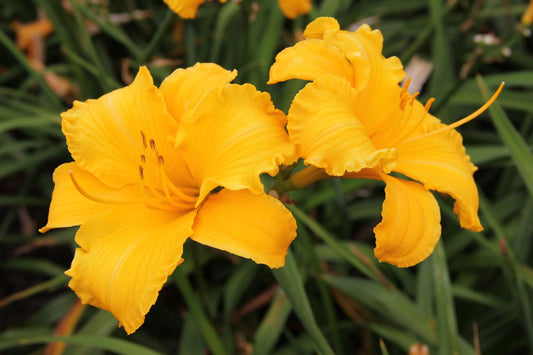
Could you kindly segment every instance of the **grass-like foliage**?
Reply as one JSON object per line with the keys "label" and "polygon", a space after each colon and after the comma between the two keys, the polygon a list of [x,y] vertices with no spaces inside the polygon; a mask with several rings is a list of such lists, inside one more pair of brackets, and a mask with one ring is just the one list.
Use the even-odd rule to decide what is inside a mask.
{"label": "grass-like foliage", "polygon": [[[290,21],[284,17],[275,0],[250,0],[204,3],[193,20],[182,20],[161,1],[136,0],[118,1],[35,0],[2,2],[0,10],[0,353],[15,354],[241,354],[406,354],[424,354],[423,345],[433,354],[533,354],[533,44],[528,27],[519,22],[528,5],[526,0],[495,1],[395,0],[314,0],[312,12]],[[36,231],[45,225],[53,187],[52,172],[57,165],[71,160],[60,125],[60,113],[71,107],[73,100],[93,99],[130,83],[141,64],[148,66],[157,85],[176,68],[209,61],[239,72],[237,83],[248,82],[271,94],[275,105],[286,113],[294,96],[306,83],[296,80],[267,86],[269,69],[279,51],[301,40],[304,27],[318,16],[334,16],[344,30],[357,23],[367,23],[383,32],[385,57],[395,55],[421,72],[429,65],[428,77],[421,76],[421,101],[436,98],[430,112],[449,124],[479,108],[503,80],[507,83],[499,98],[484,115],[459,128],[468,154],[479,168],[475,175],[480,195],[480,218],[485,230],[479,233],[461,229],[449,197],[436,194],[442,212],[442,237],[433,254],[417,266],[404,269],[378,262],[372,252],[375,243],[372,228],[379,222],[383,199],[383,183],[374,180],[328,179],[291,193],[288,207],[298,221],[298,236],[289,249],[284,268],[274,269],[188,241],[184,251],[184,261],[169,278],[141,328],[129,337],[110,313],[80,303],[68,285],[69,277],[63,274],[72,261],[76,228],[52,230],[43,236]],[[29,46],[16,41],[16,28],[39,19],[49,19],[48,30],[32,33]]]}

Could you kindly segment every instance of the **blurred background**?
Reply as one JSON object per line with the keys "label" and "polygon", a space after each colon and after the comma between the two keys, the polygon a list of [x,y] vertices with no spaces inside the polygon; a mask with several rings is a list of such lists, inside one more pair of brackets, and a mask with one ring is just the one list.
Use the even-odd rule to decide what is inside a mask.
{"label": "blurred background", "polygon": [[[329,353],[348,354],[533,354],[533,153],[533,44],[526,0],[321,0],[314,0],[311,13],[292,20],[284,18],[275,0],[212,1],[201,5],[195,20],[182,20],[161,1],[57,0],[0,1],[0,354],[302,354]],[[379,221],[384,192],[381,183],[362,180],[327,180],[291,194],[296,203],[290,207],[298,221],[298,237],[292,245],[285,269],[272,271],[265,266],[190,242],[185,246],[184,262],[169,279],[140,329],[129,337],[109,313],[79,303],[75,294],[67,286],[68,278],[64,273],[73,258],[75,228],[55,230],[41,236],[36,230],[45,224],[53,185],[52,172],[57,165],[71,160],[60,127],[60,113],[71,107],[73,101],[94,98],[130,83],[141,64],[149,67],[157,84],[175,69],[209,61],[240,72],[235,82],[249,82],[272,95],[275,105],[286,112],[294,95],[305,83],[297,80],[268,86],[268,71],[277,52],[301,39],[304,26],[318,16],[334,16],[344,29],[353,30],[365,22],[384,33],[384,56],[398,55],[412,79],[411,88],[421,91],[421,101],[437,98],[430,111],[449,124],[476,110],[503,80],[507,84],[491,110],[460,129],[468,153],[479,169],[475,176],[480,192],[480,216],[485,230],[478,234],[460,228],[449,197],[437,195],[441,207],[443,234],[434,254],[418,266],[406,269],[378,263],[372,252],[374,241],[372,229]]]}

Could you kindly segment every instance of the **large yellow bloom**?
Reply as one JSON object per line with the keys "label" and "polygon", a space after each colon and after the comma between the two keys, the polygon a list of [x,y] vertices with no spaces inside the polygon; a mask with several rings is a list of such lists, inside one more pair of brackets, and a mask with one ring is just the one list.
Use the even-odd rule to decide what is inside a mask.
{"label": "large yellow bloom", "polygon": [[[195,18],[198,7],[207,0],[163,0],[169,7],[171,9],[181,17],[189,19]],[[312,9],[311,0],[278,0],[279,6],[285,16],[290,19],[294,19],[300,15],[306,14]],[[226,0],[219,0],[221,2],[225,4]]]}
{"label": "large yellow bloom", "polygon": [[76,235],[77,248],[71,268],[66,272],[72,278],[69,284],[83,302],[111,311],[128,333],[134,332],[141,324],[167,278],[181,262],[183,244],[189,236],[195,241],[245,257],[274,268],[283,266],[287,248],[296,235],[296,224],[290,212],[277,199],[265,194],[258,175],[263,173],[276,174],[281,164],[295,161],[294,149],[284,129],[287,117],[274,107],[268,94],[259,92],[251,85],[228,84],[237,75],[214,64],[198,64],[191,68],[175,70],[157,89],[148,70],[143,66],[132,84],[94,100],[75,102],[73,108],[62,114],[62,126],[73,161],[59,166],[54,173],[55,185],[47,224],[41,232],[54,228],[82,225]]}
{"label": "large yellow bloom", "polygon": [[[290,138],[307,164],[315,167],[315,179],[322,175],[379,179],[386,183],[382,221],[374,230],[376,238],[375,256],[380,260],[402,267],[414,265],[429,256],[440,236],[440,211],[436,201],[429,190],[434,190],[448,194],[456,200],[454,209],[463,227],[475,231],[482,230],[478,215],[478,192],[472,175],[476,169],[465,152],[461,135],[451,127],[443,124],[435,117],[428,113],[429,105],[423,105],[398,84],[405,74],[397,57],[386,58],[381,54],[383,40],[380,31],[372,31],[366,24],[353,33],[340,30],[337,21],[331,18],[320,18],[308,25],[304,34],[305,40],[279,53],[270,72],[270,83],[297,78],[311,81],[294,98],[288,117],[288,129]],[[307,171],[293,177],[294,181],[314,173]],[[392,172],[400,173],[413,180],[392,176]]]}

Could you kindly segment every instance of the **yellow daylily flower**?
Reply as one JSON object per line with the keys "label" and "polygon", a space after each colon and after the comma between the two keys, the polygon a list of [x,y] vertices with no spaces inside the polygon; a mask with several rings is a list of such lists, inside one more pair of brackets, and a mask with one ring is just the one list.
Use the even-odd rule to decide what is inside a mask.
{"label": "yellow daylily flower", "polygon": [[[378,31],[373,31],[367,26],[362,26],[354,33],[339,30],[336,20],[329,18],[318,18],[306,28],[305,35],[307,39],[279,53],[270,72],[270,83],[296,78],[311,81],[295,96],[289,111],[287,127],[291,141],[296,145],[298,153],[310,167],[292,177],[289,186],[299,187],[326,176],[341,176],[347,178],[367,178],[383,180],[386,184],[381,223],[374,229],[376,240],[375,254],[378,259],[404,268],[418,263],[430,255],[440,237],[440,211],[436,201],[429,190],[434,190],[448,194],[456,200],[454,210],[458,216],[462,227],[475,231],[483,230],[477,214],[479,194],[472,175],[476,169],[465,151],[460,134],[453,129],[458,125],[447,126],[428,112],[431,102],[424,106],[412,95],[407,92],[407,84],[403,89],[397,84],[403,77],[402,65],[396,57],[385,59],[381,53],[382,37]],[[485,110],[497,96],[498,92],[490,101],[465,120],[470,120]],[[400,173],[412,180],[395,177],[392,172]]]}
{"label": "yellow daylily flower", "polygon": [[521,23],[525,26],[530,26],[533,22],[533,0],[530,0],[530,2],[526,10],[523,14],[521,18]]}
{"label": "yellow daylily flower", "polygon": [[276,174],[280,165],[294,162],[296,155],[284,129],[286,116],[274,107],[268,94],[259,92],[250,84],[238,85],[228,83],[236,77],[236,71],[228,71],[215,64],[205,63],[186,69],[178,69],[163,81],[160,88],[155,87],[149,71],[142,67],[131,85],[114,91],[94,100],[74,103],[73,108],[62,114],[62,129],[74,162],[60,165],[53,174],[55,184],[47,225],[40,230],[81,225],[75,237],[78,246],[71,268],[66,272],[72,278],[69,284],[83,302],[110,311],[120,322],[128,334],[134,332],[141,324],[167,278],[182,261],[183,244],[188,237],[198,242],[242,256],[275,268],[283,266],[288,246],[296,236],[296,221],[281,202],[266,194],[258,175],[263,173]]}
{"label": "yellow daylily flower", "polygon": [[[169,7],[173,11],[181,17],[187,19],[195,18],[199,6],[207,0],[163,0]],[[278,0],[279,7],[286,18],[293,19],[301,15],[309,13],[312,7],[311,0]],[[222,3],[226,3],[226,0],[218,0]]]}

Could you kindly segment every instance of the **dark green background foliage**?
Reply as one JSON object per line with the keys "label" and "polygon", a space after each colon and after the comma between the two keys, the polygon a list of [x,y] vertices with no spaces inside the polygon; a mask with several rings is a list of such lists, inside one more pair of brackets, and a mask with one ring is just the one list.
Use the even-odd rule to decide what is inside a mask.
{"label": "dark green background foliage", "polygon": [[[121,353],[126,354],[200,354],[209,353],[305,354],[320,353],[357,354],[403,354],[416,342],[427,344],[433,354],[524,354],[533,352],[532,270],[533,210],[533,42],[518,22],[527,5],[526,0],[426,1],[327,0],[315,1],[312,13],[292,21],[284,19],[274,0],[202,4],[196,20],[181,20],[160,1],[64,1],[73,9],[69,13],[59,0],[24,1],[1,1],[0,15],[0,352],[12,354],[41,353],[47,345],[58,339],[68,342],[65,354]],[[267,86],[268,70],[277,51],[293,43],[308,22],[319,15],[335,16],[344,28],[358,21],[368,22],[385,34],[384,55],[398,55],[406,65],[415,54],[433,63],[433,71],[422,91],[422,101],[436,97],[431,112],[449,124],[475,110],[503,79],[507,86],[490,111],[460,129],[468,152],[480,169],[475,175],[480,191],[480,216],[486,231],[477,234],[460,228],[449,197],[439,195],[443,227],[442,240],[431,257],[416,267],[401,269],[377,262],[372,254],[373,240],[372,228],[379,222],[383,192],[382,184],[360,180],[326,180],[290,195],[297,203],[290,206],[299,224],[299,236],[290,248],[286,268],[272,271],[264,266],[190,242],[185,245],[185,262],[170,278],[139,331],[128,337],[109,313],[90,307],[84,307],[72,334],[54,339],[54,330],[75,304],[77,296],[67,287],[68,277],[63,274],[73,257],[75,229],[56,230],[40,236],[36,230],[45,224],[53,184],[51,177],[54,167],[70,159],[60,127],[59,114],[70,107],[73,99],[95,98],[125,84],[141,65],[149,65],[157,84],[177,67],[185,67],[200,61],[211,61],[240,72],[236,82],[250,82],[271,94],[276,105],[286,111],[295,93],[304,85],[297,81]],[[56,30],[44,41],[46,67],[75,85],[75,93],[59,97],[15,45],[12,21],[29,22],[38,18],[40,12],[51,20]],[[498,40],[493,45],[474,42],[475,34],[491,34]],[[127,21],[118,23],[111,20],[114,13],[126,14]]]}

